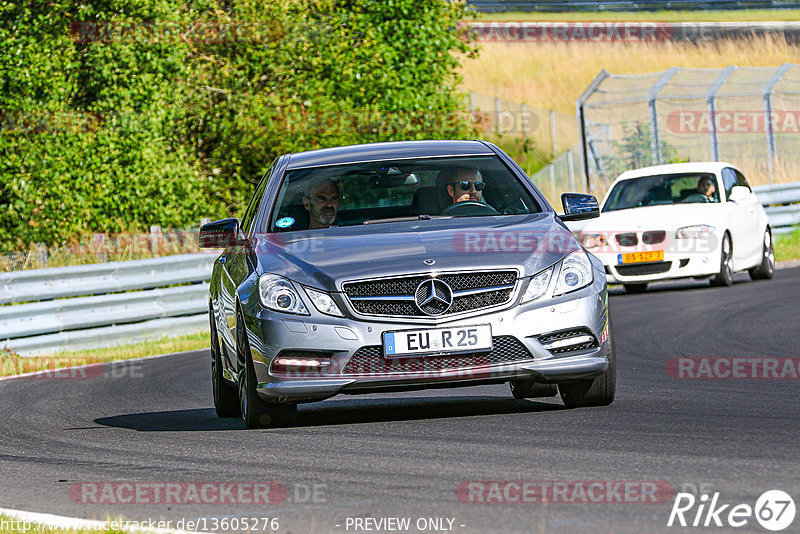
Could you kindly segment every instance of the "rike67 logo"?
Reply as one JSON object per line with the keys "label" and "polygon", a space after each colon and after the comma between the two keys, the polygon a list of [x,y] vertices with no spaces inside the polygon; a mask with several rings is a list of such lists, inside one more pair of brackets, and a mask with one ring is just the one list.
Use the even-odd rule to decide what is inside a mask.
{"label": "rike67 logo", "polygon": [[711,496],[703,493],[698,499],[692,493],[677,493],[667,526],[698,527],[721,527],[725,526],[739,528],[749,524],[753,519],[765,529],[776,532],[788,528],[794,522],[796,511],[795,504],[791,496],[780,490],[771,490],[762,494],[756,501],[754,506],[744,503],[734,505],[720,502],[720,493],[716,492]]}

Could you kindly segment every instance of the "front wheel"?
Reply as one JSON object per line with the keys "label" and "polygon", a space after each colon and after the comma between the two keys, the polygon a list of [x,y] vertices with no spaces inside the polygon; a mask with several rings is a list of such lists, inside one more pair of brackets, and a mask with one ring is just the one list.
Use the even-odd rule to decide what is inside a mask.
{"label": "front wheel", "polygon": [[293,426],[296,422],[297,404],[272,404],[265,401],[258,395],[257,390],[258,383],[246,335],[242,316],[238,314],[237,319],[237,358],[239,365],[238,373],[239,393],[239,402],[242,419],[248,428],[260,428],[286,426]]}
{"label": "front wheel", "polygon": [[764,241],[762,251],[762,260],[759,266],[749,269],[749,274],[752,280],[765,279],[769,279],[773,278],[775,270],[775,260],[774,249],[772,241],[771,230],[767,228],[764,235]]}
{"label": "front wheel", "polygon": [[729,234],[725,232],[723,239],[721,249],[720,271],[711,281],[711,285],[716,286],[732,286],[733,282],[732,248],[732,242]]}
{"label": "front wheel", "polygon": [[557,395],[558,389],[556,384],[550,384],[538,383],[534,380],[530,379],[512,379],[509,383],[511,392],[514,398],[519,399],[553,397]]}
{"label": "front wheel", "polygon": [[569,383],[559,384],[558,388],[564,405],[569,408],[610,405],[615,398],[616,382],[616,358],[615,339],[609,315],[608,334],[605,353],[609,363],[606,371],[592,379]]}
{"label": "front wheel", "polygon": [[212,387],[215,410],[218,416],[224,418],[240,416],[240,407],[236,389],[229,384],[225,379],[222,372],[222,360],[221,353],[213,311],[210,305],[209,314],[210,321],[211,371]]}

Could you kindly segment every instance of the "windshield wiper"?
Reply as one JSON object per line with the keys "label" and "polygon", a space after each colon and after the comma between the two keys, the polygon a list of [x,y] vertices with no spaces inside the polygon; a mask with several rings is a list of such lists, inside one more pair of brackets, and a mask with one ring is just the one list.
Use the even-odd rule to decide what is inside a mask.
{"label": "windshield wiper", "polygon": [[371,224],[376,224],[398,222],[403,222],[421,220],[430,220],[433,218],[442,218],[438,216],[432,216],[425,214],[421,214],[417,216],[394,217],[390,218],[369,219],[365,220],[362,224],[366,225]]}

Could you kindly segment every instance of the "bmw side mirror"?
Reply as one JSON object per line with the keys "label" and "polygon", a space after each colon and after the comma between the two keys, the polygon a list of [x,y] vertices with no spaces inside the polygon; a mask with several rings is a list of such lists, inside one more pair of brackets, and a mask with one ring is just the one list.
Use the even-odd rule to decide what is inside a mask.
{"label": "bmw side mirror", "polygon": [[728,199],[733,202],[737,202],[741,201],[745,199],[750,195],[750,191],[747,187],[741,186],[734,186],[729,194]]}
{"label": "bmw side mirror", "polygon": [[199,246],[202,248],[225,248],[241,244],[241,240],[238,238],[239,230],[239,221],[235,218],[229,218],[211,222],[201,226],[199,234]]}
{"label": "bmw side mirror", "polygon": [[561,199],[564,210],[564,214],[559,217],[563,221],[575,221],[599,217],[600,214],[598,201],[595,196],[575,193],[562,193]]}

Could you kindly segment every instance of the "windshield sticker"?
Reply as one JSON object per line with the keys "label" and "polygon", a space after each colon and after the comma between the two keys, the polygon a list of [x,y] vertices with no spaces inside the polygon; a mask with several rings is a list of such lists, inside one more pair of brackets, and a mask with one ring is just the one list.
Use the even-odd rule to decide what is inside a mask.
{"label": "windshield sticker", "polygon": [[287,228],[293,225],[295,221],[295,219],[291,217],[285,217],[280,219],[274,224],[279,228]]}

